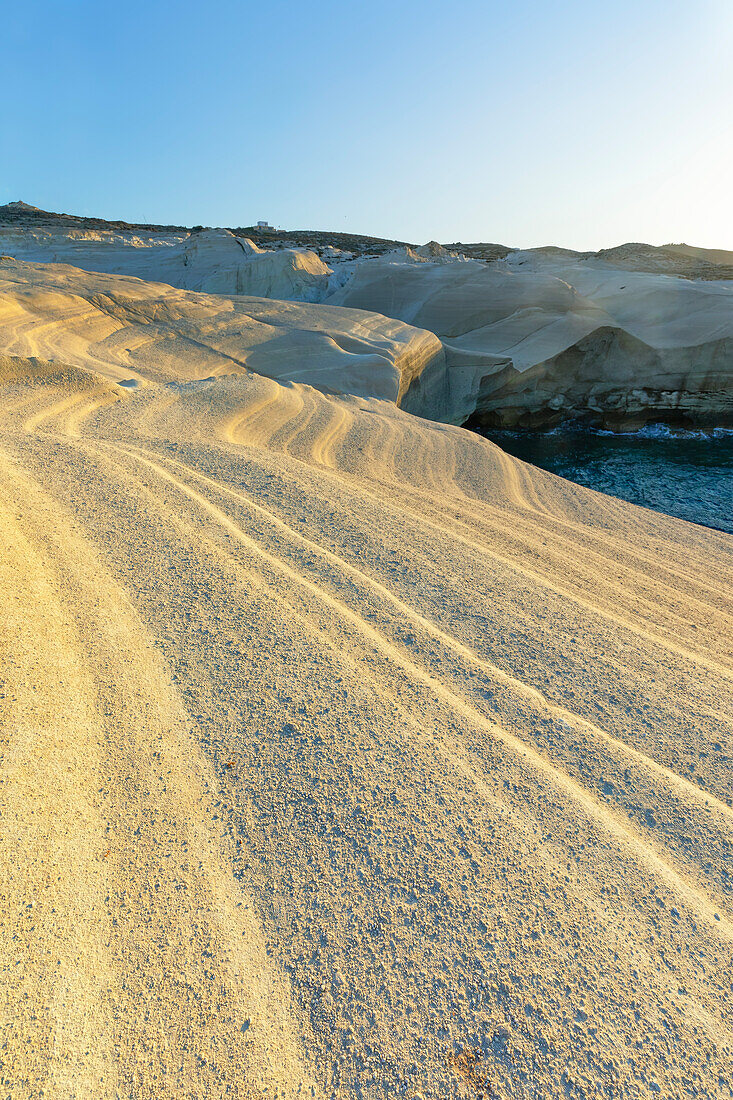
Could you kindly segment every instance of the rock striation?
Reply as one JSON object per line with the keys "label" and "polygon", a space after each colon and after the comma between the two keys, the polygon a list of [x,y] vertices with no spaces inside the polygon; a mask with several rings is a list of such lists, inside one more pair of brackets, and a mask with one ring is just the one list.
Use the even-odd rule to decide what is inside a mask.
{"label": "rock striation", "polygon": [[557,251],[511,253],[506,259],[487,264],[469,260],[418,263],[396,253],[354,267],[349,278],[329,295],[328,302],[389,314],[439,335],[446,353],[444,377],[422,377],[406,397],[406,408],[448,422],[514,429],[545,429],[569,419],[617,431],[633,430],[651,422],[703,428],[733,426],[733,281],[696,279],[623,268],[596,256],[586,258]]}
{"label": "rock striation", "polygon": [[[304,302],[365,311],[376,316],[371,324],[386,331],[386,317],[420,330],[430,352],[397,372],[385,390],[382,365],[373,376],[343,360],[344,373],[336,388],[396,397],[408,410],[431,419],[486,428],[549,429],[567,420],[616,431],[631,431],[653,422],[700,429],[733,426],[733,253],[675,245],[627,244],[593,254],[552,247],[513,251],[497,245],[410,245],[340,234],[298,233],[248,237],[240,230],[139,226],[54,215],[19,202],[0,208],[0,251],[25,261],[70,264],[83,270],[130,276],[198,293]],[[303,369],[310,378],[314,356],[305,356]]]}
{"label": "rock striation", "polygon": [[28,263],[4,256],[0,261],[0,354],[62,361],[74,368],[96,363],[100,372],[114,381],[192,382],[245,372],[316,387],[326,392],[371,397],[399,404],[414,380],[424,374],[444,374],[444,353],[440,340],[433,334],[380,315],[335,306],[191,292],[126,276],[81,271],[68,265]]}
{"label": "rock striation", "polygon": [[[0,785],[3,1096],[87,1100],[347,1100],[510,1098],[717,1100],[730,1095],[733,806],[733,538],[590,491],[518,461],[476,433],[411,415],[395,403],[430,380],[450,378],[441,341],[427,330],[349,307],[201,293],[120,275],[14,260],[0,261],[0,554],[3,771]],[[555,275],[507,271],[505,300],[495,291],[496,326],[522,290],[541,305],[538,340],[551,350],[552,316],[596,320],[581,291]],[[458,318],[491,329],[491,301],[458,285],[428,308],[454,325],[445,346],[462,339]],[[410,270],[449,273],[472,265],[417,263]]]}
{"label": "rock striation", "polygon": [[184,289],[223,294],[243,294],[282,299],[317,301],[325,296],[331,269],[312,251],[292,249],[265,252],[247,238],[237,237],[227,229],[210,229],[180,233],[123,232],[83,228],[0,226],[0,252],[31,262],[66,263],[87,270],[134,276]]}

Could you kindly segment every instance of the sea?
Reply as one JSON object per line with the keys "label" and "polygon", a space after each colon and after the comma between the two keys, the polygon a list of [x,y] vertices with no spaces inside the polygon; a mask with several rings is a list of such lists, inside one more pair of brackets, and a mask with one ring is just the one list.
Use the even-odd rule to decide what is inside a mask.
{"label": "sea", "polygon": [[717,430],[709,432],[676,431],[662,425],[651,425],[633,434],[617,434],[568,426],[544,433],[486,432],[486,436],[512,455],[579,484],[682,519],[733,534],[733,430]]}

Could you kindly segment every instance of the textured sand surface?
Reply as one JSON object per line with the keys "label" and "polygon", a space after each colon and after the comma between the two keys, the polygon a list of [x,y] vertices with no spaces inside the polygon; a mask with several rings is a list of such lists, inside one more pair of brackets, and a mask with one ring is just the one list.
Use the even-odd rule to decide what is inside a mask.
{"label": "textured sand surface", "polygon": [[[287,379],[276,322],[278,307],[294,334],[310,309],[267,302],[269,330],[258,341],[215,327],[227,302],[171,291],[163,324],[150,309],[157,291],[124,279],[102,291],[73,269],[4,265],[0,290],[0,526],[2,715],[2,1085],[12,1100],[186,1097],[726,1097],[733,1094],[731,846],[733,842],[733,539],[590,492],[528,467],[467,431],[418,419],[378,397],[330,394]],[[363,340],[366,314],[343,314],[341,333]],[[331,364],[347,391],[351,351],[346,344]],[[258,374],[246,354],[258,344]]]}

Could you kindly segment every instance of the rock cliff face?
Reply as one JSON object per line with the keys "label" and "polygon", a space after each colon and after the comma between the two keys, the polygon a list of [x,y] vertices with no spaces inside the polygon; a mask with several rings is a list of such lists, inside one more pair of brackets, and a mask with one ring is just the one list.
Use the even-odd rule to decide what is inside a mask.
{"label": "rock cliff face", "polygon": [[675,427],[708,429],[733,426],[733,386],[731,382],[733,342],[728,338],[695,347],[655,349],[616,327],[601,327],[554,357],[521,373],[509,365],[490,377],[476,395],[476,411],[467,419],[468,426],[542,430],[570,421],[620,432],[636,431],[650,423],[664,423]]}
{"label": "rock cliff face", "polygon": [[545,429],[570,419],[617,431],[632,430],[654,422],[705,428],[733,426],[733,281],[693,279],[621,268],[602,259],[550,251],[514,254],[496,263],[416,263],[397,254],[357,266],[350,279],[327,300],[386,313],[438,334],[445,349],[445,375],[424,374],[405,397],[404,406],[412,411],[449,422],[494,428]]}
{"label": "rock cliff face", "polygon": [[[632,430],[652,422],[703,428],[733,426],[733,253],[672,245],[661,248],[631,243],[593,254],[552,247],[515,252],[496,246],[404,246],[384,252],[390,241],[373,242],[378,256],[342,250],[343,238],[331,234],[337,247],[326,247],[328,235],[315,234],[268,240],[267,248],[225,229],[189,230],[173,227],[132,226],[49,214],[18,202],[0,209],[0,251],[25,261],[70,264],[79,269],[129,276],[207,294],[327,304],[331,309],[329,325],[351,331],[352,320],[333,321],[340,309],[368,311],[372,330],[411,326],[410,346],[387,384],[382,361],[340,355],[343,377],[336,381],[330,364],[321,371],[316,364],[316,345],[286,368],[342,390],[391,398],[415,413],[437,421],[491,427],[544,429],[570,419],[613,430]],[[323,253],[281,245],[311,243]]]}
{"label": "rock cliff face", "polygon": [[70,264],[85,270],[133,276],[183,289],[222,294],[242,294],[290,300],[317,301],[325,296],[331,271],[314,252],[291,249],[264,252],[249,239],[237,237],[228,230],[216,229],[169,234],[112,232],[56,226],[33,228],[0,225],[0,251],[26,261]]}

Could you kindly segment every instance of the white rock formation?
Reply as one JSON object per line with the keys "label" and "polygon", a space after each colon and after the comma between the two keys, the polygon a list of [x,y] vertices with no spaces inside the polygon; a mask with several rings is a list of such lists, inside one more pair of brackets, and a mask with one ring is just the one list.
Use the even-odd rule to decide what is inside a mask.
{"label": "white rock formation", "polygon": [[407,398],[408,407],[423,414],[461,424],[473,417],[490,426],[515,427],[549,426],[565,419],[580,419],[621,429],[660,419],[686,425],[715,426],[733,425],[733,282],[688,279],[620,268],[600,259],[564,255],[559,252],[514,252],[506,260],[487,264],[476,261],[415,263],[396,254],[355,265],[347,282],[331,291],[328,302],[385,313],[438,334],[446,350],[445,378],[424,376]]}
{"label": "white rock formation", "polygon": [[[98,362],[100,372],[115,381],[145,379],[188,381],[247,372],[318,387],[332,393],[346,393],[399,403],[412,382],[425,371],[440,377],[445,374],[443,349],[438,337],[395,320],[353,309],[246,297],[194,293],[125,276],[85,272],[66,265],[27,263],[0,257],[0,354],[59,360],[75,368]],[[187,378],[185,363],[196,365]]]}
{"label": "white rock formation", "polygon": [[[730,1100],[733,811],[733,538],[583,488],[518,461],[475,433],[410,415],[387,400],[323,393],[305,381],[355,390],[365,384],[394,399],[412,371],[443,353],[437,337],[359,310],[196,293],[127,277],[11,260],[0,263],[0,644],[3,756],[0,810],[3,1083],[12,1100],[275,1100],[479,1100],[582,1100]],[[557,278],[534,276],[548,316],[577,297]]]}
{"label": "white rock formation", "polygon": [[[361,257],[330,248],[327,265],[315,252],[293,248],[264,250],[222,228],[171,234],[78,229],[61,226],[34,229],[9,227],[0,229],[0,251],[24,260],[72,264],[85,270],[127,275],[203,293],[311,302],[358,309],[393,318],[438,336],[446,355],[430,355],[430,369],[417,371],[405,402],[409,409],[431,418],[459,424],[472,420],[490,427],[548,427],[569,419],[625,430],[658,420],[686,426],[733,426],[733,280],[713,276],[727,273],[730,254],[673,245],[661,249],[629,244],[597,254],[581,254],[557,248],[520,251],[490,263],[467,258],[432,241],[417,249],[401,248],[380,257]],[[699,271],[706,277],[682,278],[674,270]],[[371,387],[362,370],[359,393]]]}
{"label": "white rock formation", "polygon": [[325,295],[331,270],[314,252],[289,249],[262,251],[249,239],[237,237],[228,230],[210,229],[184,234],[170,235],[79,230],[64,227],[30,230],[23,228],[0,227],[0,251],[22,260],[71,264],[84,270],[129,275],[186,289],[225,294],[254,294],[258,296],[316,302]]}

